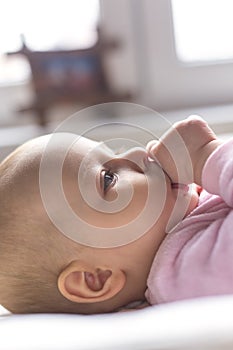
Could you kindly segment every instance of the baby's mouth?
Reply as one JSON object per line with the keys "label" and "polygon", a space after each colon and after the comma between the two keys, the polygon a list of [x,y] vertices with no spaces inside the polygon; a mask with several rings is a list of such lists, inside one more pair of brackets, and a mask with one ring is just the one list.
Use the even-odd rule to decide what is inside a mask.
{"label": "baby's mouth", "polygon": [[189,190],[189,185],[181,183],[173,183],[171,177],[169,175],[161,166],[157,161],[149,156],[147,156],[147,162],[151,163],[155,163],[162,169],[164,173],[170,180],[171,184],[171,188],[174,189],[181,190],[187,193]]}
{"label": "baby's mouth", "polygon": [[173,189],[183,190],[184,192],[188,192],[189,190],[189,186],[185,184],[179,183],[172,183],[171,186]]}

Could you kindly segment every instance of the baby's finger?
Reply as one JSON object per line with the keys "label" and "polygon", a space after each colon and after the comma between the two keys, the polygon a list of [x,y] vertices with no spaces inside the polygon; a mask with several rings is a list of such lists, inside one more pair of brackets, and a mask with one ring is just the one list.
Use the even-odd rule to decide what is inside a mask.
{"label": "baby's finger", "polygon": [[157,140],[152,140],[150,141],[149,141],[146,147],[146,149],[149,155],[153,157],[153,152],[156,147],[159,143],[159,141]]}
{"label": "baby's finger", "polygon": [[201,116],[197,115],[190,115],[185,119],[190,120],[198,120],[204,122],[206,125],[207,123],[206,122]]}

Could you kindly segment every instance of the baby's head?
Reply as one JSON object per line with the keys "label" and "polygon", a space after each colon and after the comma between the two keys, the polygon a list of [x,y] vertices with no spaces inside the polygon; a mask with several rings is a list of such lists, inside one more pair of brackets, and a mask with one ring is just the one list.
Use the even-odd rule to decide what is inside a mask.
{"label": "baby's head", "polygon": [[[15,313],[42,312],[96,313],[113,311],[133,301],[144,299],[147,277],[155,254],[166,233],[166,227],[172,212],[177,196],[177,189],[172,188],[169,176],[163,172],[156,162],[151,162],[144,149],[135,148],[121,155],[116,155],[103,144],[81,137],[76,140],[65,154],[62,164],[62,172],[58,173],[56,165],[66,146],[62,141],[65,135],[60,134],[60,141],[49,147],[51,136],[44,136],[28,142],[20,147],[0,164],[0,304]],[[57,177],[62,184],[62,192],[68,207],[73,216],[67,214],[59,193],[53,192]],[[41,168],[46,150],[46,173],[41,175]],[[187,201],[188,194],[183,199]]]}

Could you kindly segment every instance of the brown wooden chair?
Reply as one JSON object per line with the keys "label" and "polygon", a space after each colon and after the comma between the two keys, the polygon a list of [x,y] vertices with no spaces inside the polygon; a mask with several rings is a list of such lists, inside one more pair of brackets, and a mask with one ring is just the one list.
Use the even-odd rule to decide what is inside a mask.
{"label": "brown wooden chair", "polygon": [[6,53],[9,55],[24,55],[27,59],[30,65],[32,78],[32,83],[35,94],[35,98],[31,105],[21,108],[19,112],[34,111],[38,124],[42,126],[46,125],[48,121],[47,114],[49,108],[61,103],[68,103],[79,104],[83,107],[105,102],[124,101],[129,101],[132,97],[129,92],[117,93],[112,89],[106,71],[104,63],[104,57],[107,51],[114,49],[118,49],[120,45],[116,40],[107,41],[102,38],[101,30],[97,28],[98,34],[98,39],[95,45],[87,49],[48,51],[32,51],[27,47],[23,35],[22,38],[22,47],[19,51]]}

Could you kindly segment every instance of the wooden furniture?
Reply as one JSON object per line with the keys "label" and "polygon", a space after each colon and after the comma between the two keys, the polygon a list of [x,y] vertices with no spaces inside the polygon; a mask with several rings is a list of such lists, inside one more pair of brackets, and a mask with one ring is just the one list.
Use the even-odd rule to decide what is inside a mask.
{"label": "wooden furniture", "polygon": [[98,39],[95,45],[87,49],[50,51],[32,51],[26,46],[24,38],[22,36],[22,47],[19,51],[13,52],[9,52],[8,55],[24,55],[29,62],[32,76],[32,83],[35,94],[35,98],[30,105],[20,109],[20,112],[33,111],[36,115],[38,124],[44,127],[47,123],[47,112],[51,107],[60,103],[72,103],[79,104],[83,107],[106,102],[123,101],[127,101],[131,99],[130,93],[124,92],[121,94],[115,92],[111,87],[104,64],[104,57],[107,51],[119,48],[119,44],[116,40],[108,41],[104,40],[100,29],[97,29],[98,33]]}

